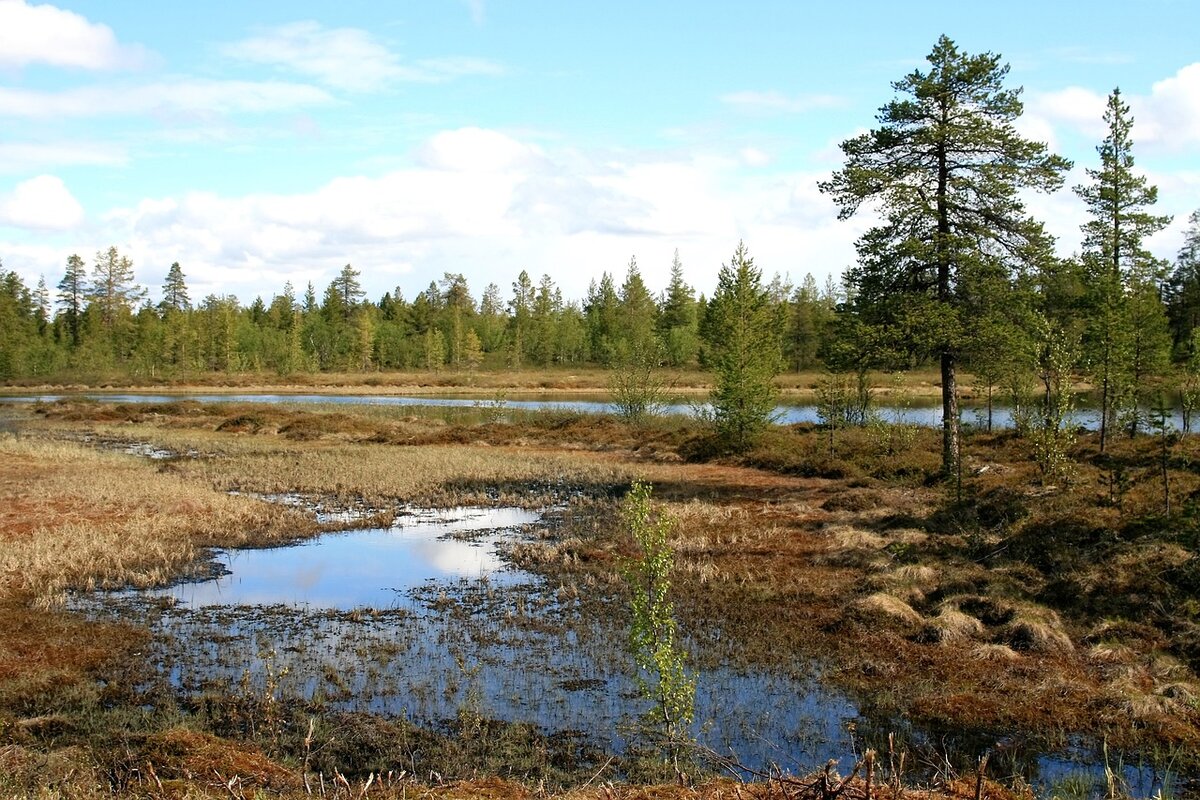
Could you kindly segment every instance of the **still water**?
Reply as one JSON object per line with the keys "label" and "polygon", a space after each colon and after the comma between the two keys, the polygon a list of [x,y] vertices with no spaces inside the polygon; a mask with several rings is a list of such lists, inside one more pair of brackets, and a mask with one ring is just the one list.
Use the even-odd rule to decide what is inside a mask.
{"label": "still water", "polygon": [[[514,569],[504,558],[505,548],[541,522],[544,513],[512,508],[459,508],[402,514],[391,527],[330,534],[287,547],[215,551],[209,578],[157,590],[100,594],[80,599],[80,606],[97,616],[145,620],[155,633],[152,659],[180,692],[199,693],[221,685],[234,692],[244,674],[263,687],[270,676],[284,675],[279,692],[342,710],[375,712],[436,724],[466,712],[511,722],[532,722],[550,734],[577,736],[608,752],[626,752],[637,716],[644,710],[626,649],[625,610],[608,587],[551,585],[541,577]],[[823,681],[815,664],[783,654],[770,669],[738,667],[712,652],[723,632],[687,637],[697,689],[695,733],[699,741],[755,770],[778,764],[797,773],[815,769],[831,758],[843,759],[896,729],[911,743],[939,744],[939,737],[898,720],[869,720],[852,700]],[[1047,753],[1009,742],[1007,769],[1040,787],[1075,773],[1099,782],[1104,770],[1088,750]],[[1125,780],[1147,795],[1162,783],[1154,769],[1126,767]],[[941,747],[960,747],[959,757],[974,758],[987,743],[941,741]],[[280,496],[274,502],[301,502],[297,497]]]}
{"label": "still water", "polygon": [[[618,410],[613,403],[599,400],[557,399],[523,400],[517,399],[498,401],[476,398],[433,396],[286,394],[253,393],[249,394],[144,394],[88,393],[76,395],[49,394],[0,396],[1,403],[53,402],[65,399],[84,398],[114,403],[167,403],[185,400],[206,403],[322,404],[337,405],[475,407],[498,413],[508,410],[540,411],[545,410],[575,413],[614,413]],[[876,412],[885,422],[900,422],[927,427],[936,427],[942,424],[941,405],[917,405],[902,408],[883,405],[876,408]],[[814,404],[778,405],[773,413],[776,424],[816,423],[821,419]],[[1072,424],[1087,429],[1098,428],[1098,412],[1089,408],[1079,408],[1067,417]],[[690,416],[709,407],[703,403],[672,403],[664,406],[660,413]],[[986,408],[965,404],[962,408],[962,421],[981,427],[986,425]],[[1001,429],[1012,428],[1011,408],[998,405],[993,408],[993,427]],[[1182,425],[1182,417],[1176,411],[1171,424],[1178,430]]]}

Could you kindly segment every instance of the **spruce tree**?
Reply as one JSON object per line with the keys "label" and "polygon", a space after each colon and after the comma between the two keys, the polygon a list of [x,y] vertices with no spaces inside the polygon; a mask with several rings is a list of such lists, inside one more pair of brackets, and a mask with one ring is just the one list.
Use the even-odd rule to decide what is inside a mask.
{"label": "spruce tree", "polygon": [[724,445],[731,451],[739,452],[748,449],[771,421],[777,394],[774,380],[780,371],[781,363],[778,334],[768,292],[763,288],[761,273],[755,266],[744,244],[740,242],[731,260],[720,269],[716,291],[707,308],[707,350],[712,368],[716,373],[716,383],[711,398],[716,430]]}
{"label": "spruce tree", "polygon": [[619,291],[619,310],[618,357],[622,359],[634,359],[653,358],[657,348],[655,333],[657,306],[642,277],[635,258],[631,257],[627,269],[626,278]]}
{"label": "spruce tree", "polygon": [[850,218],[868,201],[878,207],[884,222],[868,231],[858,242],[860,263],[847,274],[857,312],[918,354],[932,356],[940,363],[943,419],[942,468],[947,478],[957,474],[960,460],[960,434],[957,374],[963,347],[960,283],[970,271],[995,263],[1010,271],[1043,257],[1049,245],[1041,226],[1028,216],[1019,195],[1022,189],[1057,190],[1071,162],[1047,152],[1046,145],[1020,137],[1013,125],[1023,110],[1019,91],[1003,87],[1009,68],[995,54],[968,55],[943,35],[927,58],[929,71],[915,70],[892,86],[900,96],[880,108],[877,129],[842,142],[846,166],[819,186],[840,206],[839,219]]}

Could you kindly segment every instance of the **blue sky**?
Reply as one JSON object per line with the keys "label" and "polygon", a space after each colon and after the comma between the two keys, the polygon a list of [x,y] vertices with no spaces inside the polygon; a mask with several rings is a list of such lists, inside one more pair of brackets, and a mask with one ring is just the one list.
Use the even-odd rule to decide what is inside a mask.
{"label": "blue sky", "polygon": [[[464,272],[477,296],[490,280],[506,291],[520,269],[550,276],[575,299],[605,269],[620,277],[634,255],[652,289],[662,288],[676,248],[692,284],[710,292],[719,266],[743,238],[765,273],[836,275],[853,259],[853,242],[871,218],[842,222],[815,184],[840,164],[837,142],[872,125],[876,109],[892,97],[891,83],[919,65],[943,32],[968,52],[996,51],[1011,65],[1010,85],[1025,88],[1021,129],[1077,162],[1068,187],[1095,164],[1104,98],[1118,84],[1133,108],[1137,163],[1160,189],[1159,212],[1175,214],[1175,223],[1150,243],[1157,256],[1174,257],[1189,213],[1200,207],[1200,6],[1184,1],[1065,3],[551,2],[428,0],[424,2],[258,2],[187,4],[83,0],[46,4],[0,0],[0,260],[32,282],[57,283],[67,256],[115,245],[134,260],[137,278],[156,295],[170,262],[180,261],[195,300],[209,293],[268,298],[288,281],[322,290],[346,262],[357,267],[372,297],[398,286],[409,298],[446,272]],[[1084,209],[1069,190],[1028,201],[1068,254],[1077,246]]]}

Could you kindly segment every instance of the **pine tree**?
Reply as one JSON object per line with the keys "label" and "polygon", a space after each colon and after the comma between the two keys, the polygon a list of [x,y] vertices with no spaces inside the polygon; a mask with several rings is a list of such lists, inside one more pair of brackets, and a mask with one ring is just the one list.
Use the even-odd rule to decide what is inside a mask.
{"label": "pine tree", "polygon": [[1003,88],[1008,69],[995,54],[967,55],[943,35],[928,57],[929,71],[915,70],[892,86],[902,96],[883,105],[877,117],[880,127],[842,143],[846,166],[819,187],[840,205],[839,218],[851,218],[865,202],[875,201],[882,212],[883,224],[868,231],[858,242],[860,264],[848,274],[856,309],[883,330],[938,359],[941,369],[943,424],[943,472],[948,478],[959,473],[960,435],[957,375],[963,340],[959,283],[970,271],[989,261],[1006,267],[1034,263],[1050,246],[1041,226],[1028,217],[1018,193],[1021,189],[1057,190],[1070,163],[1047,152],[1045,145],[1021,138],[1012,125],[1021,113],[1020,91]]}
{"label": "pine tree", "polygon": [[350,264],[346,264],[331,284],[340,297],[343,319],[348,320],[355,306],[366,296],[359,280],[361,273],[353,268]]}
{"label": "pine tree", "polygon": [[116,247],[112,246],[106,251],[97,252],[91,285],[90,298],[97,307],[103,326],[111,333],[121,317],[132,313],[134,306],[144,298],[145,294],[144,290],[134,282],[133,264],[128,257],[120,255]]}
{"label": "pine tree", "polygon": [[1194,331],[1200,327],[1200,209],[1190,215],[1183,243],[1178,253],[1168,286],[1170,323],[1176,350],[1185,359],[1191,355],[1191,345]]}
{"label": "pine tree", "polygon": [[1132,411],[1131,430],[1136,431],[1139,401],[1137,386],[1146,373],[1159,369],[1166,360],[1166,318],[1158,299],[1158,285],[1166,268],[1143,247],[1145,239],[1168,225],[1171,217],[1152,215],[1145,210],[1157,202],[1157,187],[1147,185],[1146,177],[1134,173],[1131,132],[1133,120],[1117,88],[1109,96],[1104,117],[1108,135],[1097,148],[1101,167],[1087,170],[1091,183],[1074,187],[1091,212],[1091,219],[1082,226],[1089,326],[1085,338],[1101,400],[1100,448],[1103,453],[1113,411],[1119,404]]}
{"label": "pine tree", "polygon": [[510,344],[511,348],[511,362],[514,367],[520,367],[528,355],[531,347],[530,323],[535,297],[535,290],[527,271],[522,270],[512,285],[513,297],[509,303],[511,326]]}
{"label": "pine tree", "polygon": [[183,311],[190,308],[190,300],[183,273],[178,262],[174,262],[170,267],[163,285],[163,297],[160,307],[164,312],[168,310]]}
{"label": "pine tree", "polygon": [[781,367],[778,333],[768,293],[762,286],[761,272],[756,268],[743,243],[739,243],[731,261],[720,269],[716,291],[708,306],[707,345],[712,367],[716,373],[716,384],[711,399],[717,433],[731,451],[745,451],[771,421],[777,393],[774,381]]}
{"label": "pine tree", "polygon": [[85,263],[79,255],[72,255],[67,258],[65,277],[58,283],[58,303],[62,309],[62,317],[68,330],[71,347],[78,347],[80,342],[80,324],[83,310],[87,295],[87,273]]}

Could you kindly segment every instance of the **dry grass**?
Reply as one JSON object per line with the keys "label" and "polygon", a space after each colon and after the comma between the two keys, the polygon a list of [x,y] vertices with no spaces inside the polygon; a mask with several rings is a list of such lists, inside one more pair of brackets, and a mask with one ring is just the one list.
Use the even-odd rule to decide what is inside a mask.
{"label": "dry grass", "polygon": [[[581,366],[557,368],[500,369],[339,373],[330,372],[282,376],[265,372],[198,374],[155,382],[123,375],[97,376],[81,384],[79,375],[61,383],[36,383],[28,379],[12,386],[21,390],[44,392],[83,391],[113,389],[154,392],[222,391],[247,392],[355,394],[453,394],[489,396],[499,391],[517,394],[607,394],[612,372],[603,368]],[[871,376],[878,397],[885,398],[899,386],[909,397],[933,399],[940,396],[937,371],[913,370],[904,373],[898,385],[890,374],[876,373]],[[712,373],[695,369],[661,370],[661,379],[677,394],[691,396],[704,395],[712,389]],[[814,386],[825,377],[820,370],[784,373],[775,380],[785,398],[812,399]],[[960,385],[967,387],[971,382],[965,376]]]}
{"label": "dry grass", "polygon": [[45,602],[60,596],[65,589],[159,584],[196,559],[200,548],[275,542],[311,533],[315,526],[301,514],[246,498],[232,497],[191,480],[160,472],[152,465],[128,456],[104,453],[72,443],[38,441],[5,435],[0,437],[0,524],[4,543],[0,553],[0,595],[31,596]]}
{"label": "dry grass", "polygon": [[[1077,549],[1079,541],[1059,536],[1059,519],[1119,527],[1122,514],[1096,500],[1101,472],[1087,461],[1067,488],[1051,493],[1041,487],[1021,443],[1000,437],[972,441],[971,451],[1003,466],[972,479],[975,518],[944,516],[945,489],[862,469],[839,479],[809,477],[803,468],[807,452],[821,450],[820,432],[798,428],[779,432],[779,441],[798,445],[774,470],[756,469],[735,462],[681,463],[669,457],[673,439],[660,435],[652,458],[636,446],[638,435],[611,421],[481,425],[343,409],[336,414],[287,412],[214,430],[233,414],[164,414],[47,422],[46,431],[62,432],[64,427],[202,453],[203,458],[173,462],[166,476],[147,466],[146,474],[176,480],[196,491],[298,492],[378,505],[407,502],[450,505],[484,501],[537,505],[572,490],[620,486],[634,474],[654,482],[657,502],[679,520],[672,541],[677,553],[677,605],[684,628],[732,631],[729,657],[745,667],[771,669],[802,654],[827,663],[833,679],[888,711],[918,721],[991,732],[1063,730],[1108,735],[1112,743],[1199,742],[1193,673],[1183,663],[1146,659],[1167,638],[1160,633],[1133,640],[1125,623],[1109,632],[1079,609],[1049,610],[1043,592],[1053,579],[1066,575],[1097,595],[1114,586],[1150,597],[1162,574],[1188,564],[1186,548],[1136,539],[1110,561]],[[604,499],[552,537],[517,551],[518,557],[570,591],[599,594],[614,591],[616,565],[629,546],[620,536],[612,499]],[[1154,482],[1145,477],[1125,497],[1127,515],[1152,507]],[[865,438],[854,458],[878,460]],[[1196,479],[1179,470],[1180,495]],[[1012,497],[1012,516],[1001,501]]]}

